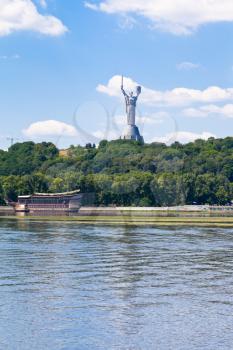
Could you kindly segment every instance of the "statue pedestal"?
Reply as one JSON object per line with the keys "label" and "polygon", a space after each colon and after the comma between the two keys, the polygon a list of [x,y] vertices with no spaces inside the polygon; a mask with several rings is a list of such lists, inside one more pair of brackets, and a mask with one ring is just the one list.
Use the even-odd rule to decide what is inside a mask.
{"label": "statue pedestal", "polygon": [[135,125],[128,125],[126,130],[125,130],[122,138],[126,140],[131,140],[140,141],[138,142],[144,143],[144,139],[143,138],[140,134],[138,127]]}

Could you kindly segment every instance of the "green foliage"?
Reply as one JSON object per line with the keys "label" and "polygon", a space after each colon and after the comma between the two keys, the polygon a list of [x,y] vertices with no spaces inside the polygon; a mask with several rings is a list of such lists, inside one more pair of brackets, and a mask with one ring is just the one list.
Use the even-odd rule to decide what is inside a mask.
{"label": "green foliage", "polygon": [[54,158],[58,156],[58,149],[51,143],[44,143],[36,144],[32,142],[26,142],[24,143],[17,143],[9,148],[8,152],[0,151],[0,176],[15,175],[28,175],[33,173],[34,171],[39,170],[43,163]]}
{"label": "green foliage", "polygon": [[195,203],[200,204],[226,204],[232,201],[233,185],[233,138],[228,137],[224,139],[217,139],[211,138],[206,141],[200,140],[184,145],[176,142],[169,147],[160,143],[155,143],[142,145],[137,142],[118,140],[109,142],[105,140],[101,141],[98,148],[91,144],[84,146],[71,146],[65,157],[60,156],[57,148],[51,143],[45,143],[36,144],[32,142],[19,143],[14,145],[7,151],[0,151],[0,204],[5,199],[16,200],[18,195],[39,192],[57,192],[70,191],[79,188],[84,192],[95,192],[95,205],[152,206],[166,206]]}

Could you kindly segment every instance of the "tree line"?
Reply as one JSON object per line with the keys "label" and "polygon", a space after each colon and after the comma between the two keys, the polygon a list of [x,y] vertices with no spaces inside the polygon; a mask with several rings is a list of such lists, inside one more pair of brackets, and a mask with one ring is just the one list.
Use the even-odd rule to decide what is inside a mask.
{"label": "tree line", "polygon": [[109,142],[105,140],[101,141],[98,147],[89,144],[84,147],[80,146],[71,146],[66,152],[61,154],[57,148],[51,143],[39,143],[27,142],[15,144],[6,151],[0,150],[0,204],[4,204],[6,199],[16,201],[18,195],[40,192],[47,192],[51,193],[69,191],[79,188],[84,192],[90,192],[95,194],[95,205],[144,206],[166,206],[188,204],[230,204],[233,198],[233,138],[229,137],[222,139],[211,138],[206,141],[200,140],[184,145],[176,142],[170,146],[160,143],[154,143],[142,145],[135,141],[118,140]]}

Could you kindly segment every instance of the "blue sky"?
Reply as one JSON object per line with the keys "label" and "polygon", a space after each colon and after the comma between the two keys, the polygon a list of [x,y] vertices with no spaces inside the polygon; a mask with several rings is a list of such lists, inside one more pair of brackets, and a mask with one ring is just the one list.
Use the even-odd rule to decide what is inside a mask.
{"label": "blue sky", "polygon": [[138,123],[147,142],[158,141],[171,142],[177,139],[184,142],[200,137],[207,138],[212,135],[219,137],[232,136],[233,124],[233,53],[231,39],[233,35],[233,4],[231,0],[224,0],[220,3],[216,0],[200,0],[201,6],[196,6],[194,0],[176,0],[167,2],[163,0],[104,0],[100,1],[52,0],[43,1],[19,0],[0,0],[0,97],[1,113],[0,148],[6,148],[9,144],[8,137],[14,137],[16,141],[31,140],[51,140],[61,148],[74,144],[83,144],[90,141],[98,143],[101,138],[116,138],[121,134],[126,122],[124,111],[123,99],[120,93],[120,75],[124,74],[126,89],[132,89],[138,82],[143,88],[138,104]]}

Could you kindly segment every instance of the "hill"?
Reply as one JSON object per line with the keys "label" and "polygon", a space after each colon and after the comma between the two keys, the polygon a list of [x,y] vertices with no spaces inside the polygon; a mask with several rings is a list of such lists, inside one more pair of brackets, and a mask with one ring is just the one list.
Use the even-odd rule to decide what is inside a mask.
{"label": "hill", "polygon": [[98,148],[89,144],[85,147],[77,146],[71,146],[64,157],[52,143],[45,143],[36,144],[32,142],[18,143],[14,145],[7,151],[0,151],[0,200],[2,204],[5,197],[16,201],[17,195],[38,192],[56,192],[69,191],[79,188],[83,191],[94,192],[96,196],[96,205],[151,206],[164,206],[195,203],[200,204],[229,204],[233,198],[233,137],[228,137],[224,139],[217,139],[211,138],[206,141],[200,140],[184,145],[177,142],[169,146],[159,143],[155,143],[142,145],[136,142],[119,140],[115,141],[101,141]]}

